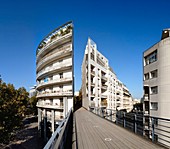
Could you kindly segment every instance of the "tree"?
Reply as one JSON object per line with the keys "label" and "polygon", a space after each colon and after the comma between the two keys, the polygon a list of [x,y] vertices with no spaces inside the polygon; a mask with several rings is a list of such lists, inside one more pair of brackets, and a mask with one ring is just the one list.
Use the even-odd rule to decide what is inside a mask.
{"label": "tree", "polygon": [[23,117],[27,114],[28,109],[27,107],[29,99],[28,95],[29,95],[25,88],[23,87],[19,88],[18,90],[11,84],[6,84],[5,82],[1,81],[0,84],[0,136],[4,136],[2,137],[0,137],[0,142],[7,143],[11,138],[14,131],[22,126],[22,121]]}
{"label": "tree", "polygon": [[33,97],[29,98],[28,105],[28,113],[30,114],[37,115],[37,110],[36,103],[37,105],[37,100],[36,96],[31,96]]}

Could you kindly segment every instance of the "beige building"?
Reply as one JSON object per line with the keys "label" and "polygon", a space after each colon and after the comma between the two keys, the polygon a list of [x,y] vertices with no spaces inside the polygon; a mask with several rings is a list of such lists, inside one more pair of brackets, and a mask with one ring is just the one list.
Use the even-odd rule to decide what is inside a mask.
{"label": "beige building", "polygon": [[[150,116],[169,119],[170,117],[170,109],[169,111],[170,105],[170,29],[166,29],[162,31],[162,36],[161,40],[143,53],[143,75],[144,79],[143,83],[144,91],[144,114]],[[163,141],[165,139],[163,135],[168,135],[164,132],[162,136],[158,136],[160,142],[164,144],[167,142]],[[170,126],[170,124],[166,123],[166,124],[160,121],[155,123],[159,123],[160,124],[156,127],[159,127],[160,130],[161,125],[166,125]],[[146,123],[149,123],[147,119],[145,119]],[[149,130],[149,127],[144,128]],[[161,133],[157,131],[157,134]]]}
{"label": "beige building", "polygon": [[40,43],[37,49],[36,58],[36,74],[37,88],[36,86],[38,100],[37,104],[38,112],[38,117],[39,129],[41,129],[40,122],[46,125],[47,121],[51,123],[51,129],[54,133],[55,128],[66,115],[73,106],[74,84],[73,74],[74,72],[73,67],[74,69],[73,56],[73,26],[72,22],[68,22],[53,31],[46,36]]}
{"label": "beige building", "polygon": [[118,80],[116,75],[112,69],[109,65],[109,63],[108,59],[101,54],[97,49],[97,46],[89,37],[86,47],[83,61],[82,66],[82,93],[83,99],[82,103],[83,105],[86,109],[98,107],[103,107],[109,109],[117,110],[126,109],[129,111],[133,108],[132,102],[132,98],[130,93],[126,86],[121,82]]}

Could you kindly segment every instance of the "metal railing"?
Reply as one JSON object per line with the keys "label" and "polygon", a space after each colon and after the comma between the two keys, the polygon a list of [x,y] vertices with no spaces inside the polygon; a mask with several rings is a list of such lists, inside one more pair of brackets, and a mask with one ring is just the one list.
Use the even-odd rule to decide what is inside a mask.
{"label": "metal railing", "polygon": [[144,117],[148,119],[147,127],[149,128],[145,128],[145,131],[148,131],[148,138],[152,139],[153,142],[159,143],[168,147],[169,149],[170,147],[170,119],[162,118],[158,117],[146,116]]}
{"label": "metal railing", "polygon": [[160,144],[166,147],[170,148],[170,119],[161,118],[159,117],[146,116],[142,113],[144,112],[133,113],[129,113],[121,111],[111,110],[113,109],[108,109],[92,107],[91,106],[90,111],[101,117],[105,118],[110,121],[115,123],[137,134],[145,137],[151,140],[152,140],[152,142]]}
{"label": "metal railing", "polygon": [[73,120],[73,114],[72,109],[71,109],[64,120],[63,120],[54,133],[51,137],[50,139],[45,146],[44,149],[62,149],[67,148],[71,145],[69,141],[72,141],[71,135],[72,136]]}

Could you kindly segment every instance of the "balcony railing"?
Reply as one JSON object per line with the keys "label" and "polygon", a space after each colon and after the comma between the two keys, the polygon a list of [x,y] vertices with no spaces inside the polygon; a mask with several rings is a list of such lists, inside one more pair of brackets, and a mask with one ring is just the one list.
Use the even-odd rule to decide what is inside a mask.
{"label": "balcony railing", "polygon": [[41,75],[46,73],[49,72],[54,71],[52,70],[57,70],[68,67],[72,66],[72,63],[61,63],[55,66],[53,66],[47,69],[43,70],[38,73],[37,74],[37,78],[41,76]]}
{"label": "balcony railing", "polygon": [[57,128],[53,135],[52,135],[50,139],[45,146],[44,149],[52,149],[57,148],[55,149],[61,148],[59,149],[68,148],[71,146],[69,146],[72,140],[69,136],[71,135],[69,134],[72,134],[73,117],[73,115],[72,111],[71,109],[64,120],[63,118],[63,120]]}
{"label": "balcony railing", "polygon": [[58,96],[71,96],[74,94],[70,91],[64,91],[66,92],[62,91],[54,91],[51,93],[46,92],[42,93],[38,93],[37,96],[37,98],[44,97]]}
{"label": "balcony railing", "polygon": [[90,105],[90,107],[95,107],[95,102],[91,102]]}
{"label": "balcony railing", "polygon": [[107,88],[107,86],[106,85],[102,85],[101,88],[106,90]]}
{"label": "balcony railing", "polygon": [[149,96],[150,95],[146,94],[144,96],[144,101],[148,101],[149,100]]}
{"label": "balcony railing", "polygon": [[101,78],[106,81],[107,81],[107,79],[103,74]]}
{"label": "balcony railing", "polygon": [[63,104],[59,105],[46,104],[42,104],[38,103],[36,106],[39,108],[53,109],[63,109]]}
{"label": "balcony railing", "polygon": [[95,76],[95,72],[93,71],[91,71],[91,75]]}
{"label": "balcony railing", "polygon": [[68,39],[70,35],[71,38],[71,33],[67,34],[61,37],[57,38],[50,43],[45,46],[41,49],[37,55],[37,60],[40,54],[41,55],[44,51],[50,47],[54,46],[55,44],[58,45],[62,43],[62,41],[66,39],[67,37]]}
{"label": "balcony railing", "polygon": [[101,98],[107,98],[107,95],[103,94],[101,94]]}
{"label": "balcony railing", "polygon": [[65,82],[72,81],[72,78],[59,78],[61,79],[50,80],[46,82],[42,82],[37,85],[37,89],[44,86],[58,83]]}
{"label": "balcony railing", "polygon": [[58,57],[59,59],[59,56],[63,56],[65,53],[69,53],[71,50],[72,49],[68,48],[67,49],[60,51],[54,53],[44,58],[39,62],[38,61],[37,67],[37,71],[41,65],[46,62],[53,59],[54,58]]}

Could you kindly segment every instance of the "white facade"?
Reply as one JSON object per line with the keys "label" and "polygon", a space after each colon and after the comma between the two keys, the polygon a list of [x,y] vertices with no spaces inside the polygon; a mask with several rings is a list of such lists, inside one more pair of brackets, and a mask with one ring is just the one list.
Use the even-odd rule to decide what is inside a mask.
{"label": "white facade", "polygon": [[119,110],[126,108],[129,112],[132,108],[131,102],[132,98],[128,90],[125,85],[118,80],[116,75],[113,71],[111,67],[109,65],[108,59],[103,56],[97,49],[97,45],[89,38],[86,46],[85,53],[82,65],[82,85],[83,107],[87,108],[88,109],[92,107],[104,107],[108,109]]}
{"label": "white facade", "polygon": [[47,117],[47,121],[51,122],[52,126],[52,133],[55,129],[55,124],[57,124],[65,117],[68,112],[73,106],[74,85],[73,72],[74,65],[73,62],[73,26],[72,22],[70,22],[56,29],[44,38],[37,48],[36,63],[36,68],[37,94],[38,101],[37,105],[38,109],[39,123],[45,118]]}
{"label": "white facade", "polygon": [[[157,43],[143,53],[143,74],[144,98],[144,113],[149,116],[163,118],[169,119],[170,117],[170,109],[169,111],[170,103],[170,99],[169,101],[170,95],[170,44],[170,29],[165,29],[164,31],[163,29],[161,41]],[[158,141],[164,144],[168,144],[163,140],[165,140],[164,135],[167,136],[166,132],[164,132],[163,135],[162,135],[158,135]],[[156,135],[157,134],[161,133],[158,131],[161,127],[161,125],[168,125],[167,128],[164,128],[165,131],[170,125],[170,124],[166,123],[166,124],[160,121],[159,122],[157,127],[160,128],[156,131]],[[145,128],[149,130],[149,126],[147,127]],[[145,120],[148,124],[149,122],[148,123],[146,118]]]}
{"label": "white facade", "polygon": [[143,83],[144,87],[144,96],[145,110],[145,114],[149,114],[150,116],[154,116],[166,118],[170,118],[170,110],[166,110],[170,107],[170,99],[169,101],[170,93],[170,49],[170,37],[163,38],[164,37],[166,32],[170,33],[170,30],[164,30],[163,33],[161,41],[157,43],[146,51],[144,52],[143,57],[143,63],[144,75],[143,73],[144,79]]}

